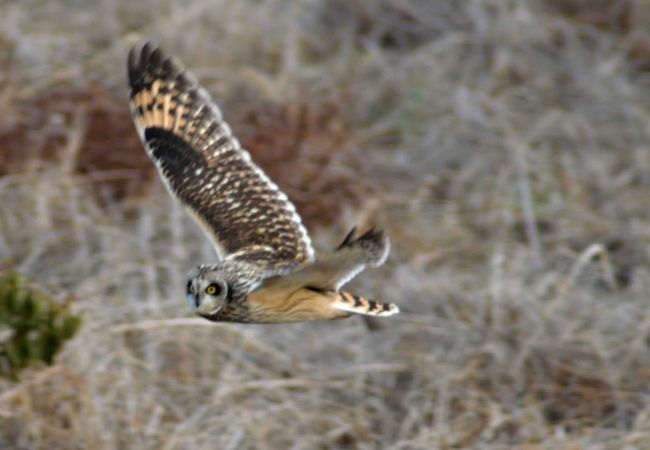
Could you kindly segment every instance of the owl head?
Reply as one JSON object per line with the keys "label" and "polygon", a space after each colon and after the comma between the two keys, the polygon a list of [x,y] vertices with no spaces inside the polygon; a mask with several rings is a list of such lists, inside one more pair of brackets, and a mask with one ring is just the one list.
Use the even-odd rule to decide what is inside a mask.
{"label": "owl head", "polygon": [[219,263],[198,266],[189,273],[186,289],[186,298],[191,309],[197,314],[204,317],[214,317],[231,302],[242,299],[259,284],[261,277],[259,271],[251,264],[239,261],[224,261]]}

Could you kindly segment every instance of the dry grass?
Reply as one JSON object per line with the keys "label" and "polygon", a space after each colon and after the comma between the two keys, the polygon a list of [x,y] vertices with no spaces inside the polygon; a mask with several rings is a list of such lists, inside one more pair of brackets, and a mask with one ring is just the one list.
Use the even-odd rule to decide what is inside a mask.
{"label": "dry grass", "polygon": [[[52,367],[27,373],[19,384],[0,381],[0,449],[93,449],[404,449],[459,448],[496,449],[638,449],[650,442],[650,98],[649,5],[641,0],[607,0],[600,9],[582,1],[329,1],[174,1],[103,1],[91,8],[84,3],[32,1],[5,4],[0,22],[0,143],[0,258],[60,299],[74,297],[85,326]],[[372,296],[399,303],[405,313],[372,327],[360,320],[281,326],[220,325],[190,319],[181,294],[185,271],[214,257],[206,239],[156,181],[129,122],[123,65],[128,46],[150,38],[183,59],[220,101],[230,122],[254,155],[299,205],[320,248],[331,246],[356,222],[375,221],[389,229],[394,249],[387,267],[362,275],[352,287]]]}

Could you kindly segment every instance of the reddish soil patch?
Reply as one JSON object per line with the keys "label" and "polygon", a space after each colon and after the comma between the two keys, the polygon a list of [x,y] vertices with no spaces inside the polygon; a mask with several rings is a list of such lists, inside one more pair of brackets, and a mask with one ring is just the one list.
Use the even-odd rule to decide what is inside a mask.
{"label": "reddish soil patch", "polygon": [[[90,176],[96,181],[88,184],[104,205],[139,196],[155,176],[155,169],[144,151],[133,126],[125,98],[117,98],[101,87],[78,88],[66,86],[54,88],[29,99],[13,101],[11,112],[0,125],[0,140],[3,144],[3,150],[0,154],[0,176],[34,167],[55,164],[67,165],[71,172]],[[242,144],[259,164],[285,191],[294,202],[308,225],[329,223],[338,216],[343,205],[353,203],[360,197],[360,185],[350,176],[337,169],[344,151],[350,130],[342,119],[343,115],[332,105],[248,105],[226,115]]]}
{"label": "reddish soil patch", "polygon": [[39,167],[52,164],[68,164],[72,173],[97,175],[98,183],[91,183],[94,192],[100,193],[103,199],[119,201],[140,191],[153,177],[154,170],[140,143],[133,127],[126,102],[117,100],[101,88],[94,87],[85,89],[63,86],[54,88],[29,99],[16,101],[12,106],[11,121],[5,121],[0,129],[0,140],[3,144],[3,150],[0,154],[0,175],[22,171],[34,166]]}

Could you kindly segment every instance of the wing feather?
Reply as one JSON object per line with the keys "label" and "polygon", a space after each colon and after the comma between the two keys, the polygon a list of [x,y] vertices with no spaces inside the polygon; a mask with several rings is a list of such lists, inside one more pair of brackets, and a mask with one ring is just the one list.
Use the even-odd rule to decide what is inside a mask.
{"label": "wing feather", "polygon": [[308,286],[318,289],[332,289],[336,291],[368,267],[379,267],[384,263],[390,250],[390,241],[383,231],[372,228],[357,237],[354,227],[343,242],[334,252],[322,255],[312,263],[284,277],[275,277],[265,280],[263,288],[276,287],[285,287],[301,285]]}
{"label": "wing feather", "polygon": [[131,89],[130,106],[136,128],[170,193],[180,201],[208,234],[222,258],[249,261],[259,266],[267,276],[287,273],[312,260],[314,254],[310,239],[294,206],[284,194],[251,159],[249,153],[242,148],[209,95],[177,60],[165,56],[160,49],[146,43],[140,50],[132,49],[128,59],[128,76]]}

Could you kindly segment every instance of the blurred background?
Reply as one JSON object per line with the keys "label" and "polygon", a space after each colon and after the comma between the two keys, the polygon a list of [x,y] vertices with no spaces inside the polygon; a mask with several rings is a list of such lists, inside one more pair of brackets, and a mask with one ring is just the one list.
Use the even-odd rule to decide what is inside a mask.
{"label": "blurred background", "polygon": [[[650,443],[650,3],[645,0],[310,0],[84,1],[3,0],[0,7],[0,265],[27,278],[36,289],[83,317],[82,326],[50,365],[31,365],[16,379],[0,378],[0,449],[642,449]],[[183,295],[187,270],[216,258],[205,235],[166,194],[138,139],[128,111],[125,64],[128,48],[150,39],[191,69],[215,98],[240,141],[297,205],[319,250],[332,249],[354,224],[374,223],[385,227],[394,248],[386,266],[362,274],[349,288],[370,297],[398,303],[404,312],[392,319],[365,321],[356,317],[341,321],[273,326],[220,324],[191,320]]]}

